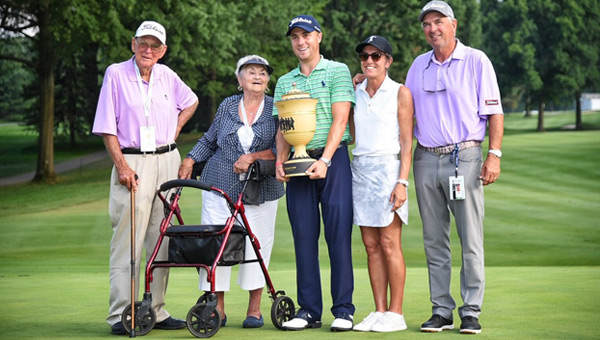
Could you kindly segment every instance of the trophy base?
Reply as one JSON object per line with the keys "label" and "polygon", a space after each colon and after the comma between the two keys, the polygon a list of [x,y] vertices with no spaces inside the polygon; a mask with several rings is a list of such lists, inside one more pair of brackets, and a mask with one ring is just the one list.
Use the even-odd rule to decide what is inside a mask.
{"label": "trophy base", "polygon": [[312,158],[308,157],[309,158],[302,158],[292,159],[287,161],[283,164],[284,170],[286,174],[285,177],[292,177],[307,176],[306,171],[316,160]]}

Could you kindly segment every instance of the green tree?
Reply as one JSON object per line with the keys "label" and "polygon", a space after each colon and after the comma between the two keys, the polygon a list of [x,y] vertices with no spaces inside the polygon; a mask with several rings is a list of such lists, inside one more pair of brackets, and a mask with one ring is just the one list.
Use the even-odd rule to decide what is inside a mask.
{"label": "green tree", "polygon": [[[34,84],[34,79],[33,70],[19,62],[0,59],[0,89],[0,119],[12,121],[21,121],[21,117],[34,109],[34,103],[32,99],[27,99],[27,93]],[[16,37],[4,31],[5,35],[0,38],[4,42],[0,48],[0,55],[16,55],[19,51],[31,49],[28,45],[30,41],[22,37]]]}
{"label": "green tree", "polygon": [[[415,57],[431,49],[423,35],[418,18],[421,9],[426,2],[418,0],[397,1],[385,0],[330,0],[324,10],[322,25],[324,29],[324,40],[322,44],[323,54],[332,59],[346,63],[350,68],[352,72],[360,72],[360,64],[357,59],[354,49],[357,44],[371,35],[380,35],[388,39],[394,51],[394,63],[389,71],[390,77],[402,83]],[[459,39],[464,43],[478,48],[481,41],[481,32],[479,7],[476,0],[449,1],[459,22],[457,34]]]}
{"label": "green tree", "polygon": [[563,36],[559,43],[556,62],[561,71],[557,78],[566,95],[574,99],[576,103],[576,130],[582,130],[581,94],[587,89],[598,89],[600,85],[600,46],[598,42],[600,38],[600,29],[597,23],[600,22],[600,2],[593,0],[582,0],[580,1],[564,1],[562,5],[561,14],[557,21]]}
{"label": "green tree", "polygon": [[[484,27],[484,33],[491,58],[498,69],[500,85],[503,93],[519,93],[524,96],[527,113],[534,102],[538,106],[538,131],[544,131],[544,112],[546,103],[558,102],[567,97],[574,98],[578,101],[583,89],[592,88],[600,83],[600,77],[598,69],[600,49],[597,42],[600,37],[599,29],[596,24],[600,18],[600,5],[594,0],[549,2],[541,0],[510,0],[504,1],[488,0],[482,2],[482,7],[490,24]],[[576,115],[576,127],[582,129],[579,104]]]}
{"label": "green tree", "polygon": [[528,116],[531,108],[531,94],[540,89],[543,85],[542,80],[536,66],[536,56],[537,52],[533,37],[537,35],[537,26],[529,15],[528,4],[526,0],[509,0],[501,2],[494,0],[488,0],[481,3],[482,9],[487,23],[483,28],[483,33],[486,41],[485,48],[489,53],[490,58],[495,67],[501,92],[506,96],[512,95],[514,103],[518,101],[521,97],[525,97],[525,107]]}
{"label": "green tree", "polygon": [[[39,87],[39,147],[36,174],[34,180],[53,183],[56,179],[56,174],[54,170],[53,130],[54,124],[54,69],[57,56],[53,47],[56,41],[53,31],[54,27],[51,21],[52,17],[57,15],[56,10],[58,6],[50,6],[50,0],[31,1],[33,2],[9,1],[4,1],[0,7],[0,23],[2,30],[18,36],[26,37],[31,39],[35,54],[29,55],[0,55],[0,58],[18,61],[36,70]],[[37,29],[37,35],[27,32]]]}
{"label": "green tree", "polygon": [[35,69],[39,88],[39,114],[38,119],[39,139],[38,158],[34,180],[53,184],[57,178],[54,168],[54,146],[56,73],[58,61],[74,52],[73,47],[86,39],[97,41],[105,41],[118,30],[120,23],[114,20],[117,16],[113,6],[116,0],[104,1],[88,1],[80,0],[64,1],[36,0],[24,1],[4,0],[0,5],[0,29],[5,32],[31,40],[32,49],[13,54],[1,54],[0,59],[4,59],[16,61]]}
{"label": "green tree", "polygon": [[[384,37],[391,43],[394,53],[394,63],[389,71],[390,77],[398,81],[403,81],[408,70],[415,56],[427,50],[417,18],[422,4],[416,0],[399,2],[389,1],[370,1],[360,0],[354,1],[332,0],[326,5],[322,26],[324,26],[324,37],[321,49],[323,54],[329,58],[346,63],[349,67],[352,73],[360,72],[360,63],[354,50],[356,45],[371,35],[379,35]],[[419,42],[424,41],[415,46],[415,42]]]}

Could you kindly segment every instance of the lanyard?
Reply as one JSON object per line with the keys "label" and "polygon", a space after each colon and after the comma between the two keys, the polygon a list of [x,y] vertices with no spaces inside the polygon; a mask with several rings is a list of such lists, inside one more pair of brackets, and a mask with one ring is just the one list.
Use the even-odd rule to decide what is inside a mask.
{"label": "lanyard", "polygon": [[459,149],[459,145],[455,143],[455,147],[451,154],[450,158],[450,162],[452,162],[454,159],[455,165],[455,177],[459,176],[458,175],[459,158],[458,157]]}
{"label": "lanyard", "polygon": [[[242,119],[246,133],[246,142],[248,146],[249,148],[251,144],[254,136],[251,126],[247,118],[245,107],[243,103],[243,97],[240,101],[240,108],[242,115]],[[264,106],[264,98],[258,109],[254,118],[255,122],[261,114]]]}
{"label": "lanyard", "polygon": [[150,115],[150,105],[153,92],[154,78],[154,74],[155,73],[151,72],[148,91],[144,91],[142,78],[137,64],[133,58],[134,66],[136,73],[138,84],[139,89],[142,97],[142,101],[144,105],[144,113],[146,118],[146,122],[148,123],[148,119]]}

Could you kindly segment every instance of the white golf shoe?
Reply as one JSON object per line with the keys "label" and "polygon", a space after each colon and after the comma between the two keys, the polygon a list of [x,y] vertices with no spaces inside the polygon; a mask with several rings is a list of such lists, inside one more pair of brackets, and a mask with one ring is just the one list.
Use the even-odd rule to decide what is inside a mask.
{"label": "white golf shoe", "polygon": [[353,326],[353,316],[348,314],[344,313],[345,314],[335,318],[331,325],[330,330],[333,332],[339,332],[348,331],[352,330]]}

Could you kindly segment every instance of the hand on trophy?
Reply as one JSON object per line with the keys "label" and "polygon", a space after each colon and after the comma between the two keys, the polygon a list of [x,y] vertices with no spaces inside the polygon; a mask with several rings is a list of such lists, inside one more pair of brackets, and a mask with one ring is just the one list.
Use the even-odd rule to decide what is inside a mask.
{"label": "hand on trophy", "polygon": [[309,178],[312,180],[317,179],[322,179],[326,177],[327,171],[327,167],[325,163],[319,160],[317,160],[306,170],[306,174],[310,176]]}
{"label": "hand on trophy", "polygon": [[290,178],[286,176],[283,165],[284,164],[280,162],[276,162],[276,169],[275,173],[277,181],[282,182],[289,182]]}

